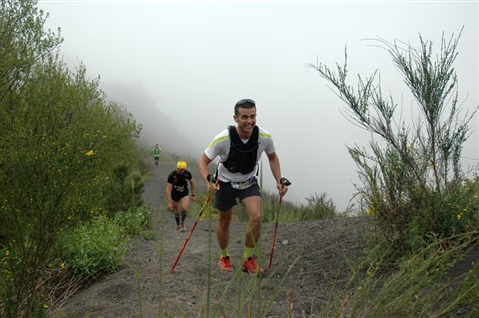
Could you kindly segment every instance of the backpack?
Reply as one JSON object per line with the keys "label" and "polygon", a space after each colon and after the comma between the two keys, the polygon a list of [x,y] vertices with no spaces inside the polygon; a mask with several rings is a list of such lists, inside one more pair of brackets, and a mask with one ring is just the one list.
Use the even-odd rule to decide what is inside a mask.
{"label": "backpack", "polygon": [[222,162],[229,172],[234,173],[238,173],[247,174],[253,171],[257,163],[257,152],[259,144],[259,130],[258,126],[254,126],[253,132],[251,136],[246,144],[242,141],[236,130],[236,126],[229,126],[228,129],[229,132],[230,146],[229,156],[226,161]]}

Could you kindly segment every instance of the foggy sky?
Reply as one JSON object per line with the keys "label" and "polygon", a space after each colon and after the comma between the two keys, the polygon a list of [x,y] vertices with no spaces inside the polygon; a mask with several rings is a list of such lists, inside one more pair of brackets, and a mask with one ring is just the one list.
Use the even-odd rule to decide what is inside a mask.
{"label": "foggy sky", "polygon": [[[457,50],[459,54],[455,66],[459,81],[459,96],[463,108],[471,110],[478,105],[478,2],[219,2],[101,1],[39,1],[39,7],[50,14],[46,27],[55,30],[60,26],[64,40],[61,53],[65,62],[75,65],[82,60],[91,77],[101,76],[100,85],[112,100],[127,104],[128,108],[143,125],[145,141],[178,153],[188,152],[197,157],[221,130],[233,123],[233,107],[238,99],[253,98],[257,104],[257,124],[270,132],[273,136],[282,167],[282,174],[293,182],[286,199],[302,203],[314,193],[327,192],[340,209],[344,209],[355,190],[353,184],[357,182],[357,169],[346,149],[355,145],[367,147],[372,135],[350,123],[341,113],[345,106],[325,80],[305,65],[320,62],[335,70],[335,63],[343,64],[345,48],[348,54],[349,83],[356,87],[358,73],[364,78],[380,69],[382,90],[406,109],[402,117],[415,107],[410,94],[388,53],[367,38],[381,38],[389,42],[397,40],[419,47],[419,35],[433,42],[435,52],[440,53],[440,41],[443,34],[447,40],[464,28]],[[468,164],[477,164],[478,158],[477,118],[473,121],[474,131],[463,153]],[[274,182],[264,158],[266,190],[274,191]]]}

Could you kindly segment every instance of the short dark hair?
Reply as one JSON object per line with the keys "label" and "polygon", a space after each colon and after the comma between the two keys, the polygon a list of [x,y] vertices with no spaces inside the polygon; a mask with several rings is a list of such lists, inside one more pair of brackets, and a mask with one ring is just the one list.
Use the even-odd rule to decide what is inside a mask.
{"label": "short dark hair", "polygon": [[250,99],[240,99],[235,105],[234,109],[235,115],[238,115],[238,108],[245,108],[247,109],[252,108],[256,108],[256,105],[254,100]]}

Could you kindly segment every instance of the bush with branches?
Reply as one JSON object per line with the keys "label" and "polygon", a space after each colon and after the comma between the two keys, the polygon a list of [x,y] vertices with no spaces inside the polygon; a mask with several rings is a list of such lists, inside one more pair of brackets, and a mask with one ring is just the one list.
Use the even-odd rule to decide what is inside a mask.
{"label": "bush with branches", "polygon": [[337,89],[337,95],[347,104],[346,115],[353,123],[379,137],[387,145],[382,148],[374,140],[370,142],[372,154],[357,146],[347,148],[359,169],[359,177],[364,186],[357,186],[360,206],[376,227],[376,240],[387,247],[393,245],[391,258],[404,256],[426,246],[438,239],[461,233],[478,224],[479,216],[477,209],[478,187],[476,178],[467,178],[467,174],[461,169],[461,154],[464,143],[470,135],[469,123],[477,110],[477,104],[472,112],[461,115],[458,93],[458,80],[453,65],[456,59],[460,33],[457,38],[452,37],[449,41],[442,37],[440,51],[435,61],[431,42],[419,36],[420,46],[416,47],[396,41],[391,43],[381,39],[375,39],[391,56],[396,67],[401,74],[415,101],[419,115],[412,123],[398,122],[397,112],[398,108],[392,96],[384,96],[381,84],[375,82],[378,70],[365,80],[359,75],[357,90],[347,83],[347,53],[344,66],[336,65],[337,73],[322,64],[309,65]]}
{"label": "bush with branches", "polygon": [[[58,50],[62,40],[60,32],[56,34],[43,28],[47,15],[35,7],[37,1],[29,0],[15,1],[1,1],[0,6],[0,59],[0,166],[0,249],[3,253],[0,269],[0,311],[10,317],[29,317],[41,313],[45,284],[42,274],[58,259],[53,248],[62,233],[76,227],[79,222],[87,222],[107,214],[112,197],[105,197],[112,185],[110,178],[114,166],[120,161],[136,167],[141,157],[135,144],[141,129],[122,105],[106,101],[104,94],[98,88],[98,79],[87,79],[85,66],[81,63],[73,73],[58,57]],[[134,192],[142,192],[141,180],[132,175],[135,186]],[[117,193],[116,198],[123,197],[125,193]]]}

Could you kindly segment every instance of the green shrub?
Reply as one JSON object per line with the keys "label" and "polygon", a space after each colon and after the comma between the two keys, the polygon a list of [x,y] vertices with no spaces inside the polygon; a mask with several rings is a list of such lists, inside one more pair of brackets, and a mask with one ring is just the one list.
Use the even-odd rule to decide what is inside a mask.
{"label": "green shrub", "polygon": [[132,207],[138,207],[142,205],[142,196],[144,189],[144,182],[138,169],[132,169],[130,164],[122,162],[116,165],[110,175],[108,185],[104,187],[104,193],[106,200],[106,207],[111,217],[113,215],[118,211],[125,211]]}
{"label": "green shrub", "polygon": [[140,207],[130,208],[126,211],[120,211],[116,213],[113,221],[121,228],[124,230],[124,235],[137,235],[141,233],[145,229],[151,228],[151,220],[153,212],[153,208],[145,206],[138,206]]}
{"label": "green shrub", "polygon": [[343,67],[336,64],[336,72],[321,64],[310,66],[338,89],[338,95],[347,105],[346,113],[351,121],[386,142],[382,148],[374,139],[370,143],[372,154],[357,146],[348,149],[359,170],[359,177],[364,185],[357,185],[360,210],[368,215],[375,229],[372,244],[379,244],[389,251],[392,260],[415,252],[437,240],[461,233],[477,225],[477,180],[467,180],[460,164],[463,145],[470,135],[469,124],[479,107],[475,104],[471,114],[466,114],[462,119],[458,90],[458,79],[453,66],[456,58],[459,37],[447,41],[442,37],[439,54],[433,54],[432,43],[419,36],[420,48],[396,40],[392,43],[380,39],[376,40],[391,56],[405,83],[410,90],[413,98],[411,105],[417,107],[418,118],[408,125],[402,118],[402,110],[397,113],[397,105],[392,96],[384,96],[380,83],[376,83],[376,71],[364,81],[360,75],[357,90],[347,83],[347,53]]}
{"label": "green shrub", "polygon": [[4,304],[6,315],[10,317],[32,316],[36,312],[34,306],[44,287],[42,272],[57,256],[53,254],[53,247],[60,233],[105,212],[105,199],[103,194],[108,174],[117,161],[133,164],[138,158],[135,143],[141,130],[126,109],[113,102],[107,102],[103,92],[99,89],[99,79],[88,79],[85,65],[80,64],[73,73],[59,58],[58,49],[63,40],[60,34],[43,28],[48,16],[35,6],[37,0],[2,1],[0,12],[0,53],[1,57],[0,72],[0,189],[0,247],[8,247],[10,255],[0,268],[11,272],[11,280],[0,296]]}
{"label": "green shrub", "polygon": [[153,241],[157,239],[158,237],[158,233],[156,231],[152,230],[144,230],[146,231],[141,231],[140,234],[141,237],[146,240]]}
{"label": "green shrub", "polygon": [[339,216],[340,214],[331,198],[327,198],[327,193],[324,192],[319,195],[316,193],[308,198],[306,198],[308,205],[301,204],[298,206],[290,203],[283,199],[280,207],[279,202],[279,196],[277,195],[272,196],[268,202],[269,204],[265,205],[264,210],[270,222],[276,222],[276,218],[280,223],[300,222],[312,220],[319,220],[330,219]]}
{"label": "green shrub", "polygon": [[329,219],[337,217],[339,214],[337,210],[336,206],[331,198],[327,199],[327,193],[324,192],[319,195],[316,193],[310,197],[305,199],[308,201],[308,209],[301,211],[300,219],[303,221],[312,220]]}
{"label": "green shrub", "polygon": [[63,253],[65,268],[72,270],[76,278],[88,277],[107,272],[112,272],[118,269],[119,264],[121,264],[123,256],[127,253],[130,242],[129,238],[125,233],[125,229],[116,222],[113,222],[105,216],[99,216],[88,223],[84,224],[73,230],[62,239],[60,244],[65,248]]}

